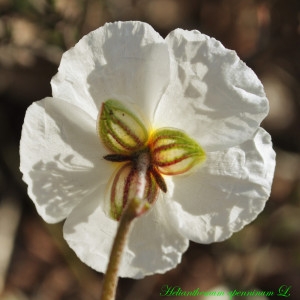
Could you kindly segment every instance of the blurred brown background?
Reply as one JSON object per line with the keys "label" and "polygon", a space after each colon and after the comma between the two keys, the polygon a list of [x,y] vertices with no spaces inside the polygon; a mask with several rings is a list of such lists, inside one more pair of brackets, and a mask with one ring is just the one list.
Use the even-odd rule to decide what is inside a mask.
{"label": "blurred brown background", "polygon": [[[272,135],[277,155],[277,165],[272,194],[263,213],[254,222],[225,242],[208,245],[191,244],[189,250],[184,254],[182,262],[177,268],[163,275],[149,276],[142,280],[120,279],[117,299],[130,300],[149,300],[162,299],[159,295],[163,284],[177,285],[186,290],[200,289],[211,290],[223,289],[277,291],[281,285],[291,286],[289,300],[300,300],[300,100],[300,0],[90,0],[0,0],[0,198],[0,299],[12,300],[40,299],[44,300],[73,299],[99,299],[101,289],[102,275],[91,270],[80,262],[62,239],[61,225],[48,225],[39,217],[26,193],[26,188],[21,179],[18,150],[22,123],[26,109],[32,102],[51,95],[50,80],[57,70],[62,53],[71,47],[85,34],[109,21],[122,20],[139,20],[149,22],[163,37],[178,26],[185,29],[197,29],[218,39],[228,48],[236,50],[239,55],[257,74],[263,82],[270,104],[270,113],[263,125]],[[187,297],[170,297],[170,299],[187,299]],[[268,299],[284,299],[277,296]]]}

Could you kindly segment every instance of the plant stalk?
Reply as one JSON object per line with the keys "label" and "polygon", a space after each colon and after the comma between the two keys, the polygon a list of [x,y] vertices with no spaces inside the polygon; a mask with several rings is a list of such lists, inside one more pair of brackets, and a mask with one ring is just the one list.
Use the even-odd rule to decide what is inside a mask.
{"label": "plant stalk", "polygon": [[146,181],[146,175],[150,162],[149,153],[142,153],[138,158],[136,167],[138,172],[138,177],[136,190],[135,194],[135,198],[131,199],[128,204],[123,213],[120,219],[118,229],[114,241],[110,256],[110,259],[107,267],[107,271],[105,275],[103,284],[102,293],[100,300],[113,300],[115,299],[118,281],[118,272],[122,257],[122,255],[126,245],[131,226],[134,220],[144,212],[150,208],[149,203],[143,199],[144,192]]}

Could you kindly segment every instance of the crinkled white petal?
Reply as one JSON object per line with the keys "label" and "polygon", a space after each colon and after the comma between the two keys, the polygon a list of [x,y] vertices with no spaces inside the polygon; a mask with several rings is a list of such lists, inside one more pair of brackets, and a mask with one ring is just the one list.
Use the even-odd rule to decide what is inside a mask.
{"label": "crinkled white petal", "polygon": [[246,141],[242,145],[231,148],[225,151],[220,151],[207,153],[207,162],[195,173],[185,177],[178,176],[173,178],[174,184],[173,203],[174,207],[171,211],[174,226],[178,228],[179,232],[191,240],[200,243],[209,243],[223,240],[227,238],[257,217],[257,216],[263,209],[270,194],[275,165],[275,154],[273,150],[270,135],[259,127],[253,139]]}
{"label": "crinkled white petal", "polygon": [[[158,199],[153,208],[147,214],[136,219],[129,237],[128,243],[124,251],[119,271],[119,276],[123,277],[140,278],[155,273],[162,273],[175,267],[181,260],[181,256],[188,246],[188,239],[180,235],[172,226],[166,214],[166,200]],[[100,199],[104,197],[104,191],[100,189],[86,202],[82,202],[75,208],[67,219],[64,226],[64,236],[70,246],[75,252],[81,260],[94,269],[101,272],[105,272],[107,267],[110,252],[117,228],[118,223],[110,218],[104,213]]]}
{"label": "crinkled white petal", "polygon": [[145,112],[147,119],[152,120],[154,110],[169,82],[170,73],[168,48],[163,38],[148,24],[139,22],[118,22],[114,23],[108,23],[85,36],[71,49],[64,53],[56,76],[51,81],[53,97],[61,98],[80,107],[95,119],[102,102],[112,98],[122,101],[129,101],[138,105]]}
{"label": "crinkled white petal", "polygon": [[77,107],[62,100],[51,98],[46,99],[33,103],[27,110],[23,127],[20,145],[20,169],[23,174],[23,179],[28,185],[28,193],[35,204],[38,212],[47,222],[52,223],[57,222],[65,218],[78,203],[83,200],[99,185],[105,185],[112,169],[109,163],[102,159],[104,150],[96,134],[96,123],[89,115]]}
{"label": "crinkled white petal", "polygon": [[197,140],[206,151],[222,150],[241,143],[250,138],[268,112],[268,102],[261,83],[253,71],[240,60],[235,52],[227,49],[218,41],[196,31],[185,31],[178,28],[167,36],[166,41],[169,45],[171,60],[171,82],[155,113],[155,127],[173,127],[183,129],[192,137]]}

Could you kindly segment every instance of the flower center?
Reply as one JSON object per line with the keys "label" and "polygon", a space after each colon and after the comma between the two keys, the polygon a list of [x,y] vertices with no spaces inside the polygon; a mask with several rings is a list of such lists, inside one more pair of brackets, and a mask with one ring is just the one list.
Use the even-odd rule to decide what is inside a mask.
{"label": "flower center", "polygon": [[139,172],[144,160],[146,165],[145,170],[145,181],[143,187],[143,191],[139,194],[143,199],[147,200],[149,204],[153,204],[157,198],[160,190],[164,193],[168,192],[164,176],[169,175],[176,175],[185,173],[189,171],[196,165],[205,160],[205,152],[198,144],[185,133],[179,130],[172,128],[162,128],[149,132],[139,118],[120,102],[116,100],[108,100],[103,103],[98,120],[98,131],[100,138],[111,154],[105,155],[104,159],[119,164],[118,170],[114,177],[111,188],[110,195],[110,205],[109,214],[114,220],[119,220],[125,207],[129,200],[135,197],[140,185]]}
{"label": "flower center", "polygon": [[167,187],[164,179],[158,170],[152,154],[150,145],[148,145],[143,149],[135,152],[131,155],[111,154],[105,155],[103,158],[109,161],[114,162],[130,162],[133,169],[138,170],[138,165],[143,157],[146,157],[147,161],[148,161],[147,172],[150,172],[159,188],[165,193],[167,192]]}

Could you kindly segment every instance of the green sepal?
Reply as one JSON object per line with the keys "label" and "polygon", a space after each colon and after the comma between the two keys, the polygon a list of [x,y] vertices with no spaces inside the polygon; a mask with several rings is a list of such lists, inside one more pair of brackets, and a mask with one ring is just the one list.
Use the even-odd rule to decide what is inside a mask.
{"label": "green sepal", "polygon": [[[110,200],[109,213],[111,218],[115,220],[119,220],[120,219],[127,204],[130,201],[136,197],[136,193],[138,177],[138,170],[133,163],[129,162],[121,167],[116,174],[112,183],[111,189]],[[146,182],[144,191],[144,195],[142,199],[149,203],[151,206],[155,201],[157,199],[159,188],[153,175],[150,171],[147,171],[145,178]]]}
{"label": "green sepal", "polygon": [[148,135],[147,130],[139,118],[119,101],[110,99],[105,102],[102,105],[98,120],[98,133],[102,141],[108,150],[116,154],[128,155],[143,148],[148,139]]}
{"label": "green sepal", "polygon": [[186,134],[183,132],[176,129],[168,128],[162,128],[157,130],[151,135],[149,144],[150,144],[152,162],[157,168],[160,173],[166,175],[171,175],[182,174],[187,172],[197,165],[202,162],[206,159],[206,155],[204,151],[200,145]]}

